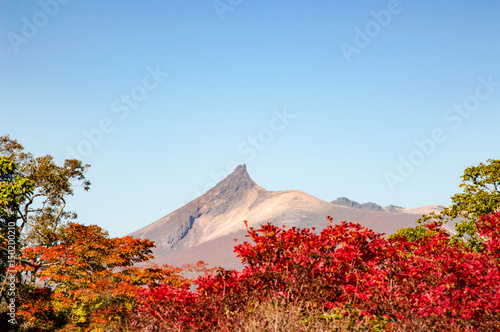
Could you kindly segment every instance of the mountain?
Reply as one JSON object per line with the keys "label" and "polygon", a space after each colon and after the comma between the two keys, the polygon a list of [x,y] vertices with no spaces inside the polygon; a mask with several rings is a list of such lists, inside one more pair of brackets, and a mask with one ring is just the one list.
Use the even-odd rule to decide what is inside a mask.
{"label": "mountain", "polygon": [[360,209],[375,211],[382,211],[383,209],[382,207],[374,203],[370,202],[361,204],[355,201],[353,201],[345,197],[340,197],[335,200],[331,202],[331,203],[339,205],[351,207],[355,208]]}
{"label": "mountain", "polygon": [[260,224],[271,222],[276,225],[286,225],[290,227],[310,228],[314,227],[319,231],[327,226],[326,216],[333,216],[334,222],[345,221],[357,222],[377,232],[390,234],[403,227],[412,227],[425,209],[418,210],[405,210],[390,212],[373,203],[360,204],[345,198],[339,199],[343,204],[327,202],[298,190],[267,191],[255,183],[248,174],[246,165],[240,165],[230,175],[204,194],[189,203],[158,220],[130,234],[136,238],[155,240],[156,247],[154,252],[156,264],[166,263],[179,266],[185,263],[193,263],[202,260],[213,266],[217,265],[226,268],[241,268],[241,263],[233,251],[236,238],[239,244],[248,239],[243,221],[247,220],[249,226],[258,228]]}
{"label": "mountain", "polygon": [[340,205],[350,207],[361,209],[363,208],[362,205],[355,201],[353,201],[349,199],[346,197],[340,197],[335,200],[331,202],[331,203]]}
{"label": "mountain", "polygon": [[395,213],[400,213],[421,214],[427,214],[431,212],[439,212],[443,210],[447,206],[439,205],[431,205],[417,208],[413,209],[408,209],[401,207],[393,205],[389,205],[383,207],[375,203],[371,202],[361,204],[355,201],[349,199],[345,197],[340,197],[330,203],[334,204],[351,207],[359,209],[369,210],[374,211],[383,211]]}

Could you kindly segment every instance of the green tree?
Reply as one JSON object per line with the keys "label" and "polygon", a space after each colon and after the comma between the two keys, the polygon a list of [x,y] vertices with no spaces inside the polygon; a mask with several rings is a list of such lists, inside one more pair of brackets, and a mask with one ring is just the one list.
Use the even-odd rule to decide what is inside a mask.
{"label": "green tree", "polygon": [[33,191],[32,183],[29,179],[18,176],[15,176],[16,172],[16,164],[10,159],[5,156],[0,156],[0,251],[0,280],[1,284],[0,299],[6,298],[6,291],[7,274],[12,273],[20,252],[19,230],[17,226],[17,218],[20,205],[32,195]]}
{"label": "green tree", "polygon": [[66,159],[62,165],[58,165],[50,155],[35,157],[30,153],[24,152],[23,146],[7,135],[0,137],[0,156],[3,156],[14,162],[15,168],[12,176],[27,179],[31,182],[33,190],[32,194],[19,197],[19,203],[14,214],[19,232],[23,235],[24,245],[50,245],[55,239],[55,234],[60,226],[76,218],[76,214],[65,210],[67,197],[73,195],[75,186],[82,186],[84,190],[88,190],[90,185],[89,181],[85,179],[85,174],[90,165],[84,165],[81,161],[73,159]]}
{"label": "green tree", "polygon": [[456,225],[456,233],[452,237],[452,241],[465,240],[468,246],[477,250],[482,250],[482,240],[477,231],[476,225],[481,216],[499,211],[500,207],[500,160],[487,159],[486,163],[481,163],[477,166],[472,166],[465,169],[460,186],[464,192],[456,194],[452,197],[452,205],[442,211],[438,214],[432,213],[423,216],[416,222],[438,221],[436,222],[445,223],[454,219],[459,221]]}

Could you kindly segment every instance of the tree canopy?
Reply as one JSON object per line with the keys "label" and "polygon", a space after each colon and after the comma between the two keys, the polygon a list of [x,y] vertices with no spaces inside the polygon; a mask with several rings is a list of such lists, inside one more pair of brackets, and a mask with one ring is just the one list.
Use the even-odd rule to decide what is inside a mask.
{"label": "tree canopy", "polygon": [[[124,324],[135,303],[136,288],[146,284],[152,285],[165,283],[178,287],[186,281],[177,274],[181,269],[165,267],[135,267],[134,264],[146,262],[153,257],[151,249],[155,246],[151,240],[134,239],[130,236],[119,238],[109,238],[108,233],[97,225],[86,226],[74,223],[63,226],[57,236],[57,244],[50,247],[44,246],[27,247],[23,252],[23,259],[30,263],[25,270],[37,270],[37,276],[44,287],[31,289],[30,293],[21,299],[22,306],[19,314],[26,325],[54,329],[63,322],[66,329],[79,329],[87,331],[102,331],[103,327]],[[43,303],[37,303],[33,298],[41,294],[45,296]],[[52,290],[47,293],[46,289]]]}
{"label": "tree canopy", "polygon": [[30,182],[30,192],[15,194],[17,206],[10,208],[10,215],[16,223],[18,231],[22,235],[26,245],[47,245],[52,242],[59,226],[76,218],[76,214],[65,210],[67,197],[74,194],[74,186],[82,186],[84,190],[89,190],[90,182],[85,178],[85,174],[90,166],[74,159],[66,159],[62,165],[58,165],[50,155],[35,157],[30,153],[25,152],[23,146],[15,140],[6,135],[0,137],[0,156],[5,160],[12,162],[9,176],[2,182],[14,185],[12,181],[18,178],[16,186]]}
{"label": "tree canopy", "polygon": [[452,241],[456,241],[460,239],[465,240],[470,247],[477,250],[481,250],[483,242],[477,231],[476,225],[481,216],[496,212],[500,210],[500,160],[489,159],[484,163],[480,163],[476,166],[472,166],[465,169],[460,186],[464,191],[456,194],[452,197],[452,205],[446,208],[438,214],[431,213],[422,217],[418,222],[437,221],[444,223],[455,219],[459,222],[456,225],[456,234],[452,236]]}

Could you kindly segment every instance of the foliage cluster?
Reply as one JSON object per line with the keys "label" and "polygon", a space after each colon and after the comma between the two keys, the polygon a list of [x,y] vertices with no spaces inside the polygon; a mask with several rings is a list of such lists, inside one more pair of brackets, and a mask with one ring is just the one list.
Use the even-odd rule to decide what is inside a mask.
{"label": "foliage cluster", "polygon": [[[111,326],[121,326],[125,324],[130,310],[133,310],[137,288],[144,285],[167,284],[179,287],[185,282],[179,274],[180,269],[164,267],[134,267],[133,263],[142,263],[152,258],[151,251],[153,245],[152,241],[135,239],[131,237],[111,238],[100,227],[93,225],[87,226],[71,223],[62,229],[57,245],[49,247],[44,246],[28,247],[23,252],[23,260],[30,264],[25,267],[20,266],[20,272],[32,271],[34,265],[38,267],[37,279],[44,287],[33,289],[20,298],[20,307],[17,313],[22,320],[25,327],[42,327],[53,330],[62,324],[66,330],[100,331]],[[41,295],[43,300],[37,300]]]}
{"label": "foliage cluster", "polygon": [[196,279],[197,290],[192,292],[186,284],[180,288],[168,285],[142,289],[138,293],[138,306],[132,319],[136,327],[150,331],[179,331],[235,330],[256,313],[256,309],[274,304],[282,309],[301,308],[302,330],[311,330],[310,324],[316,324],[319,318],[355,317],[355,324],[365,323],[365,330],[399,330],[403,326],[433,330],[491,331],[500,329],[500,212],[481,217],[476,226],[484,242],[484,251],[477,252],[460,243],[452,243],[448,234],[434,224],[427,225],[431,235],[412,242],[401,235],[387,239],[357,224],[341,222],[337,225],[330,225],[319,234],[309,229],[279,228],[270,224],[264,225],[258,230],[247,228],[253,243],[247,242],[235,246],[235,250],[246,266],[241,272],[220,270],[214,274],[207,274]]}

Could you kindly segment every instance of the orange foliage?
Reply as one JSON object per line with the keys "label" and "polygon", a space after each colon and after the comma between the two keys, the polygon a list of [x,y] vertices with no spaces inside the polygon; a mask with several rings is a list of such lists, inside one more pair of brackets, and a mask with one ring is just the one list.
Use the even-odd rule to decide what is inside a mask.
{"label": "orange foliage", "polygon": [[[62,230],[57,244],[51,247],[40,246],[24,249],[23,258],[27,263],[24,271],[32,271],[45,286],[41,289],[34,289],[22,302],[17,315],[25,322],[35,327],[46,326],[54,329],[65,319],[65,329],[80,328],[97,329],[101,326],[120,326],[126,323],[127,318],[135,303],[135,295],[139,287],[147,284],[151,286],[163,284],[179,287],[189,282],[180,275],[181,269],[168,266],[159,267],[155,266],[137,267],[133,264],[146,262],[153,257],[151,249],[155,246],[152,241],[136,239],[129,236],[120,238],[109,238],[106,232],[96,225],[88,226],[72,223]],[[44,301],[35,301],[37,293],[44,294]],[[53,311],[53,315],[49,317],[43,314],[49,308]],[[56,321],[49,322],[53,317],[57,317]]]}

